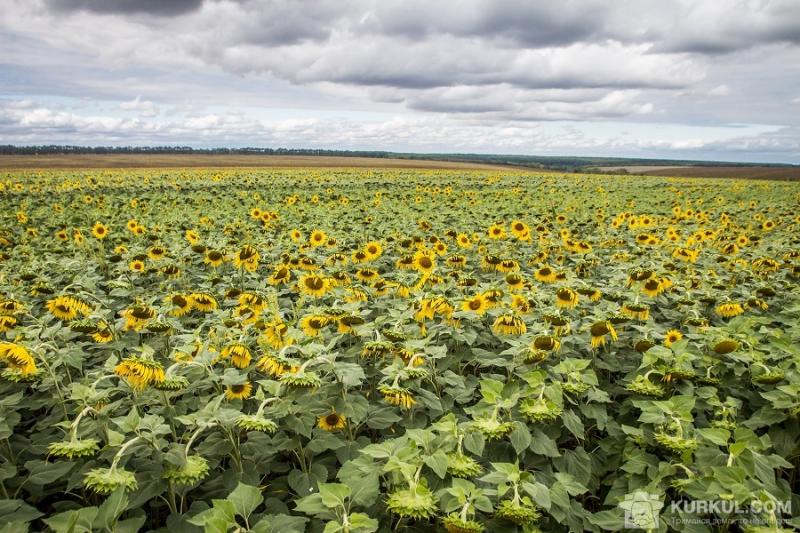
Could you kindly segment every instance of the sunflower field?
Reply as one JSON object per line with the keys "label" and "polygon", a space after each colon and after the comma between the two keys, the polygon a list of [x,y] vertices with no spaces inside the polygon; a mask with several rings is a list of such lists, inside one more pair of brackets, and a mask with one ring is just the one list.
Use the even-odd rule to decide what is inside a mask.
{"label": "sunflower field", "polygon": [[800,188],[796,183],[546,174],[519,171],[320,169],[6,171],[0,182],[0,531],[109,532],[299,532],[446,531],[451,533],[595,531],[776,532],[800,526],[800,250]]}

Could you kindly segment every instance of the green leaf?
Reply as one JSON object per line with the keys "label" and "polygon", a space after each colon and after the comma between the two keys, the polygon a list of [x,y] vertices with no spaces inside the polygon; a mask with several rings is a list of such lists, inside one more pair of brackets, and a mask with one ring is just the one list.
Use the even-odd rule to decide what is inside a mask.
{"label": "green leaf", "polygon": [[376,531],[379,526],[379,521],[364,513],[352,513],[348,516],[352,533],[370,533]]}
{"label": "green leaf", "polygon": [[562,484],[570,496],[576,496],[589,491],[589,489],[575,479],[571,474],[563,472],[557,472],[555,475],[556,479]]}
{"label": "green leaf", "polygon": [[532,437],[526,425],[521,423],[516,423],[513,431],[509,435],[509,439],[517,455],[519,455],[531,445]]}
{"label": "green leaf", "polygon": [[562,415],[562,419],[566,428],[577,438],[581,440],[584,439],[585,433],[584,425],[579,417],[571,410],[565,410]]}
{"label": "green leaf", "polygon": [[128,504],[125,488],[121,487],[112,493],[99,508],[94,523],[95,527],[104,528],[112,532],[118,519],[125,510]]}
{"label": "green leaf", "polygon": [[718,428],[703,428],[696,431],[705,439],[719,446],[726,446],[731,435],[730,431]]}
{"label": "green leaf", "polygon": [[424,458],[424,463],[432,469],[440,479],[444,479],[447,473],[449,461],[446,453],[440,450]]}
{"label": "green leaf", "polygon": [[345,508],[345,502],[351,493],[351,489],[346,485],[339,483],[321,483],[319,486],[319,492],[323,505],[329,508],[333,508],[340,507]]}
{"label": "green leaf", "polygon": [[43,461],[32,460],[25,463],[25,467],[30,471],[28,482],[38,485],[43,485],[48,484],[65,477],[68,472],[72,470],[75,464],[70,462],[62,462],[50,463]]}
{"label": "green leaf", "polygon": [[532,436],[533,438],[530,447],[531,451],[537,454],[549,457],[559,457],[560,455],[555,441],[549,437],[539,429],[535,429]]}
{"label": "green leaf", "polygon": [[244,484],[240,482],[234,490],[228,496],[228,500],[233,503],[236,513],[243,518],[247,519],[263,501],[263,496],[261,492],[257,487]]}
{"label": "green leaf", "polygon": [[274,515],[266,515],[252,527],[252,533],[305,533],[308,519],[304,517],[294,516],[283,514],[276,514]]}
{"label": "green leaf", "polygon": [[49,518],[42,520],[56,533],[92,533],[94,520],[98,512],[98,507],[85,507],[78,510],[72,510],[56,514]]}

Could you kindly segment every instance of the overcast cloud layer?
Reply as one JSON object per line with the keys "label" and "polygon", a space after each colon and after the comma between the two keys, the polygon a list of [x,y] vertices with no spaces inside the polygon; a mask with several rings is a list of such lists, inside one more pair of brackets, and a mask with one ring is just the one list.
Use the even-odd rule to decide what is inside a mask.
{"label": "overcast cloud layer", "polygon": [[800,0],[639,0],[635,1],[423,0],[0,0],[0,144],[37,144],[249,146],[629,156],[787,162],[800,162]]}

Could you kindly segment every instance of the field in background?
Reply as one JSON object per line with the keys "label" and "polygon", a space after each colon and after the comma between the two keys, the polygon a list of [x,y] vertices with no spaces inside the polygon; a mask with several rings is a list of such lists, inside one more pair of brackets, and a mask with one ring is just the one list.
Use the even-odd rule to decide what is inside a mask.
{"label": "field in background", "polygon": [[71,154],[69,155],[0,155],[0,169],[79,168],[154,168],[169,167],[173,168],[190,167],[303,167],[326,168],[334,167],[436,169],[497,169],[503,166],[478,163],[382,158],[318,156],[264,155],[177,154]]}

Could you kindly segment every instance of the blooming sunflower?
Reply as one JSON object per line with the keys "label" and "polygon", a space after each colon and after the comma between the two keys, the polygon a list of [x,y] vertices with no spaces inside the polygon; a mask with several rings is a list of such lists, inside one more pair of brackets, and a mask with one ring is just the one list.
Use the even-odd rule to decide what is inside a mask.
{"label": "blooming sunflower", "polygon": [[413,268],[423,274],[428,274],[432,273],[436,266],[436,262],[433,255],[421,250],[414,255],[413,262]]}
{"label": "blooming sunflower", "polygon": [[488,228],[487,233],[488,237],[495,240],[504,239],[506,236],[506,232],[503,224],[497,223],[492,225]]}
{"label": "blooming sunflower", "polygon": [[109,228],[100,222],[96,222],[92,228],[92,234],[96,239],[101,240],[105,239],[109,235]]}
{"label": "blooming sunflower", "polygon": [[249,381],[242,384],[236,384],[227,386],[225,390],[225,395],[228,400],[232,400],[239,399],[243,400],[249,398],[252,392],[253,386]]}
{"label": "blooming sunflower", "polygon": [[334,411],[326,415],[318,417],[316,426],[326,431],[332,432],[346,428],[346,417]]}
{"label": "blooming sunflower", "polygon": [[165,302],[167,305],[171,306],[169,313],[171,316],[180,317],[185,315],[192,310],[192,302],[191,298],[181,294],[176,293],[168,297]]}
{"label": "blooming sunflower", "polygon": [[666,332],[664,342],[664,346],[669,347],[683,338],[683,336],[681,332],[675,329],[672,329]]}
{"label": "blooming sunflower", "polygon": [[291,270],[285,265],[278,265],[274,270],[267,280],[270,285],[278,285],[282,284],[287,283],[291,280]]}
{"label": "blooming sunflower", "polygon": [[146,268],[144,261],[137,259],[130,262],[128,266],[130,271],[140,273],[145,272]]}
{"label": "blooming sunflower", "polygon": [[313,230],[309,238],[309,244],[314,247],[317,247],[326,244],[328,238],[324,231],[318,230]]}
{"label": "blooming sunflower", "polygon": [[372,241],[367,243],[364,247],[363,251],[366,253],[367,259],[371,261],[376,259],[381,256],[383,252],[383,248],[380,242],[376,241]]}
{"label": "blooming sunflower", "polygon": [[479,315],[483,315],[488,309],[489,305],[486,298],[482,294],[478,294],[466,300],[462,304],[462,310],[466,311],[470,311],[475,313]]}
{"label": "blooming sunflower", "polygon": [[258,267],[260,256],[259,252],[251,245],[244,245],[234,257],[234,264],[236,268],[243,268],[249,272],[254,272]]}

